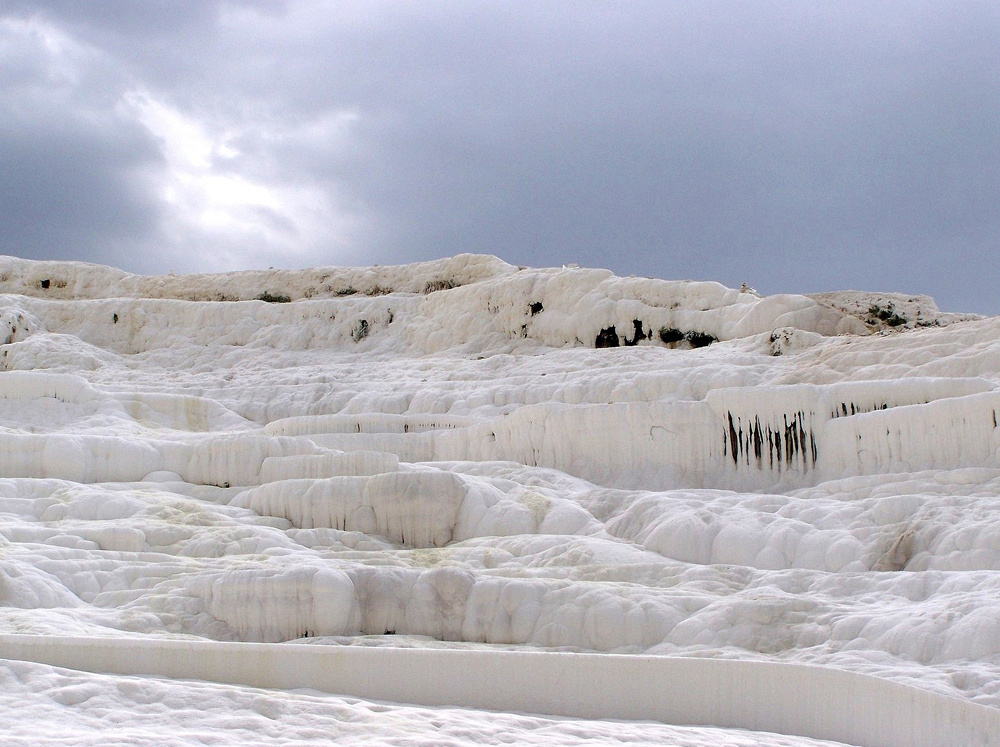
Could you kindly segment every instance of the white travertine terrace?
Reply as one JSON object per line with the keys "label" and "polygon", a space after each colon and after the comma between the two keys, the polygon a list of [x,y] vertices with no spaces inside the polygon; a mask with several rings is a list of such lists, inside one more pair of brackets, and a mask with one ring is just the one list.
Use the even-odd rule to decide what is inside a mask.
{"label": "white travertine terrace", "polygon": [[[331,675],[326,688],[347,695],[423,703],[468,742],[498,737],[487,717],[451,714],[442,703],[577,717],[646,718],[703,725],[686,731],[628,731],[636,743],[812,745],[823,739],[869,744],[1000,744],[1000,633],[1000,319],[941,314],[927,297],[856,293],[759,297],[706,282],[619,278],[604,270],[516,268],[493,257],[463,256],[406,266],[143,277],[93,265],[0,258],[0,655],[7,657],[4,701],[50,723],[71,725],[88,707],[121,709],[135,725],[151,715],[142,688],[200,712],[210,732],[212,703],[227,703],[251,723],[271,707],[318,716],[326,705],[252,687],[325,687],[295,656],[357,656],[357,667],[399,666],[398,684],[376,691]],[[784,703],[780,717],[748,698],[741,708],[692,694],[684,715],[650,701],[644,712],[622,710],[608,688],[583,687],[590,710],[559,705],[582,696],[533,694],[550,666],[635,687],[625,656],[656,658],[649,686],[682,670],[706,686],[721,659],[750,691]],[[442,701],[420,680],[422,666],[442,673],[480,667],[485,655],[525,687],[503,702],[473,674]],[[572,734],[605,738],[600,722],[545,722],[545,727],[508,724],[507,737],[527,743],[572,743]],[[394,728],[411,729],[422,744],[414,706],[398,706],[368,733],[391,744]],[[265,739],[306,743],[314,737],[293,719]],[[244,688],[243,695],[206,683],[151,684],[155,675],[208,679]],[[844,717],[812,715],[816,687]],[[795,701],[786,678],[805,678],[814,693]],[[286,674],[281,682],[251,673],[270,667]],[[236,642],[248,664],[226,664]],[[63,689],[90,695],[66,706]],[[208,676],[205,660],[224,669]]]}

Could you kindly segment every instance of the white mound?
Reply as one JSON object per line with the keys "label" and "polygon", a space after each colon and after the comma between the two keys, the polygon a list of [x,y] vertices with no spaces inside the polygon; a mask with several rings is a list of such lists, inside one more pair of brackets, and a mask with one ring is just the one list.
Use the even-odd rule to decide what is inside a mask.
{"label": "white mound", "polygon": [[[141,278],[97,265],[0,259],[0,635],[79,636],[128,642],[170,639],[498,650],[514,649],[687,656],[822,665],[918,687],[964,704],[1000,705],[1000,320],[940,314],[929,298],[855,293],[762,297],[712,283],[619,278],[604,270],[516,268],[492,257],[463,256],[407,266]],[[5,687],[6,697],[70,734],[100,709],[123,709],[139,735],[149,714],[145,689],[204,719],[172,743],[192,742],[201,729],[226,734],[228,707],[248,726],[270,708],[300,720],[350,707],[385,739],[423,717],[401,707],[376,717],[370,706],[178,682],[155,685],[11,662],[5,677],[34,685]],[[434,711],[457,741],[605,739],[606,724],[512,720],[501,735],[480,715]],[[643,725],[635,741],[687,744],[810,744],[835,737],[821,725],[774,738]],[[313,740],[296,725],[267,739]]]}

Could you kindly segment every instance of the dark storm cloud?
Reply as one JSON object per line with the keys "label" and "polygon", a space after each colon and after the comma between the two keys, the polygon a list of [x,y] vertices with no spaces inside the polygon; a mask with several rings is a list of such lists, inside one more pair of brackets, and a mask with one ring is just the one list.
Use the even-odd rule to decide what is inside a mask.
{"label": "dark storm cloud", "polygon": [[115,102],[125,83],[102,56],[63,39],[51,39],[24,27],[4,28],[0,56],[0,162],[2,166],[0,188],[0,251],[36,259],[85,259],[108,263],[119,261],[129,236],[143,235],[155,225],[158,205],[141,187],[146,169],[159,163],[159,151],[145,130],[115,112]]}
{"label": "dark storm cloud", "polygon": [[[466,251],[495,253],[514,263],[540,265],[578,262],[635,274],[750,282],[764,292],[800,292],[852,287],[932,293],[943,307],[998,313],[1000,137],[1000,9],[993,3],[465,3],[125,3],[89,4],[21,3],[12,14],[63,33],[87,50],[71,97],[35,77],[32,106],[4,103],[3,159],[13,165],[15,188],[5,183],[2,209],[22,216],[2,228],[5,246],[31,246],[21,252],[68,256],[57,243],[76,235],[81,257],[146,270],[206,268],[213,253],[219,266],[402,262]],[[179,152],[162,111],[176,112],[200,128],[207,163]],[[17,135],[6,135],[8,116],[47,108]],[[271,190],[244,208],[224,201],[226,190],[254,195],[251,186]],[[45,55],[27,50],[12,67],[26,68]],[[182,199],[164,203],[164,183],[182,189]],[[156,105],[122,106],[136,90]],[[136,265],[135,246],[149,256]],[[202,216],[224,216],[209,226]]]}

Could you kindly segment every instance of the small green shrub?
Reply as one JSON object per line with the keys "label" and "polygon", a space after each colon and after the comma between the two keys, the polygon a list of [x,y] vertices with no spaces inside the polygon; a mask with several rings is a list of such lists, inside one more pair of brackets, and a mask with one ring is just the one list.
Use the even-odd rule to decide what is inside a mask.
{"label": "small green shrub", "polygon": [[449,278],[450,279],[441,279],[429,281],[426,284],[424,290],[424,294],[428,294],[439,291],[452,289],[458,286],[457,285],[454,280]]}
{"label": "small green shrub", "polygon": [[905,324],[907,320],[903,317],[897,314],[893,304],[889,303],[887,307],[882,307],[876,304],[871,304],[868,310],[869,319],[869,323],[874,324],[879,320],[891,327],[895,327]]}
{"label": "small green shrub", "polygon": [[287,303],[291,301],[290,297],[286,295],[276,294],[272,294],[267,290],[255,298],[255,299],[269,303]]}

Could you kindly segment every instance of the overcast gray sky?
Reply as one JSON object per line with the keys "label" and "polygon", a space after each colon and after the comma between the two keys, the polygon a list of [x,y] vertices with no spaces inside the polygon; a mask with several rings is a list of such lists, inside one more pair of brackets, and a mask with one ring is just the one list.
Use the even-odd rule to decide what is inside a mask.
{"label": "overcast gray sky", "polygon": [[466,252],[491,253],[517,265],[548,266],[574,262],[630,274],[749,283],[765,293],[863,289],[932,294],[943,309],[1000,313],[1000,3],[949,1],[714,2],[707,0],[608,2],[423,2],[181,2],[177,0],[6,2],[0,16],[0,253],[32,258],[87,260],[145,273],[408,262]]}

